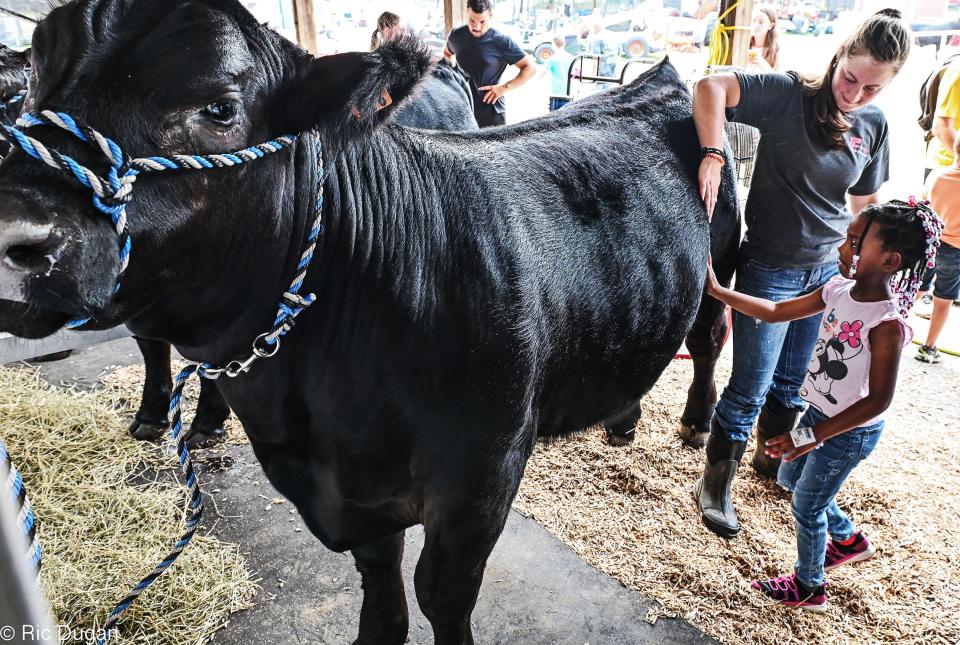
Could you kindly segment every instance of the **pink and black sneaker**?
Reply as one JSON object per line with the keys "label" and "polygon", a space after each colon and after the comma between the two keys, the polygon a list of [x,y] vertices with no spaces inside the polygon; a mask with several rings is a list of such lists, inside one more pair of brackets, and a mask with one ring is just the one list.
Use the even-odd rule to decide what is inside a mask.
{"label": "pink and black sneaker", "polygon": [[876,553],[876,549],[861,531],[857,531],[844,543],[831,539],[827,544],[824,565],[824,569],[828,571],[845,564],[850,564],[862,561],[870,558]]}
{"label": "pink and black sneaker", "polygon": [[763,593],[772,599],[787,607],[819,612],[825,612],[828,608],[826,590],[826,583],[814,589],[809,589],[796,579],[796,574],[792,573],[782,577],[763,581],[755,580],[751,583],[751,587]]}

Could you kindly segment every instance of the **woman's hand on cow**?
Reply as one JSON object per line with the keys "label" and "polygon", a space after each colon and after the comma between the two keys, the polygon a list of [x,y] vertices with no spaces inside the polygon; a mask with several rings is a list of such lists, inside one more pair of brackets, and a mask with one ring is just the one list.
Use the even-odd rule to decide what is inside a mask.
{"label": "woman's hand on cow", "polygon": [[721,175],[722,163],[708,155],[702,158],[698,175],[699,180],[700,196],[706,206],[708,221],[712,220],[713,211],[716,205]]}
{"label": "woman's hand on cow", "polygon": [[500,84],[498,85],[482,86],[477,89],[481,91],[486,91],[486,93],[483,97],[483,102],[487,104],[495,104],[500,98],[506,94],[509,89],[506,84]]}
{"label": "woman's hand on cow", "polygon": [[711,156],[707,155],[702,159],[698,173],[700,194],[701,198],[706,206],[708,221],[712,219],[713,212],[716,204],[721,176],[722,163]]}

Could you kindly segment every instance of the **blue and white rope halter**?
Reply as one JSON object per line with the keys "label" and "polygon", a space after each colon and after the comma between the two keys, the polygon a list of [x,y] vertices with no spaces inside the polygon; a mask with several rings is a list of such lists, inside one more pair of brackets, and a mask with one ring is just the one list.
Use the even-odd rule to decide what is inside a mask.
{"label": "blue and white rope halter", "polygon": [[[174,155],[168,158],[158,156],[129,159],[115,142],[62,112],[43,111],[38,114],[24,114],[17,120],[17,127],[1,125],[0,136],[33,157],[71,177],[93,192],[93,203],[98,210],[110,218],[119,241],[120,265],[116,289],[128,264],[132,246],[126,223],[126,205],[131,199],[135,182],[139,174],[180,169],[195,170],[232,167],[251,162],[289,147],[297,140],[297,136],[287,135],[234,152],[208,155]],[[315,294],[299,295],[322,229],[323,181],[323,162],[321,144],[317,138],[316,212],[289,288],[282,294],[271,328],[259,335],[252,343],[252,353],[245,358],[232,361],[222,368],[208,363],[191,363],[177,375],[170,403],[172,422],[171,434],[190,496],[184,532],[166,557],[113,608],[103,628],[98,644],[108,642],[120,617],[144,590],[176,560],[195,534],[203,513],[202,496],[182,430],[181,399],[185,383],[192,374],[215,380],[224,374],[234,378],[249,370],[256,360],[273,356],[279,350],[280,338],[291,329],[295,318],[315,301]],[[102,153],[110,164],[105,178],[67,156],[51,149],[23,132],[25,128],[42,125],[53,126],[65,130]],[[70,321],[67,327],[79,327],[91,319]],[[39,544],[34,557],[39,564]]]}

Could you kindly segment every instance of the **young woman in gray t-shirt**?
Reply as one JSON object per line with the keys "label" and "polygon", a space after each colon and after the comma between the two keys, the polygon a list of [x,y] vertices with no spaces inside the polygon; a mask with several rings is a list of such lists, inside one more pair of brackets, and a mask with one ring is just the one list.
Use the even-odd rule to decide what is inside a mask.
{"label": "young woman in gray t-shirt", "polygon": [[[886,9],[870,17],[841,45],[822,78],[804,79],[794,74],[714,74],[699,81],[694,87],[693,114],[703,153],[699,173],[700,192],[709,214],[713,213],[721,176],[724,123],[727,118],[757,127],[761,133],[753,179],[745,211],[746,232],[737,271],[736,290],[772,300],[784,300],[815,291],[837,273],[837,251],[853,213],[877,201],[877,191],[888,177],[888,131],[882,112],[870,103],[898,72],[907,58],[911,38],[897,10]],[[730,495],[731,484],[758,414],[758,446],[766,439],[791,431],[805,405],[798,395],[817,336],[820,315],[788,323],[764,323],[735,312],[733,373],[717,404],[707,445],[704,475],[694,487],[704,524],[720,536],[734,537],[740,529]],[[761,446],[753,459],[756,470],[773,477],[780,464],[766,457]]]}

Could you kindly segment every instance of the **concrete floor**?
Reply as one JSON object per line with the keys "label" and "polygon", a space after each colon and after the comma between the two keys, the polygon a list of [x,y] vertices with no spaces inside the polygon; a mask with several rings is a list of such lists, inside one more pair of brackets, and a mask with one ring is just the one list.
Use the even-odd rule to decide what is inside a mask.
{"label": "concrete floor", "polygon": [[[222,460],[227,468],[199,467],[199,474],[206,505],[205,527],[211,534],[239,544],[262,588],[252,609],[233,615],[229,624],[215,635],[212,642],[221,645],[292,643],[348,644],[355,637],[361,601],[360,581],[350,556],[327,551],[305,528],[290,503],[274,505],[265,500],[280,497],[265,478],[248,445],[227,447]],[[535,522],[512,512],[504,533],[489,560],[481,592],[472,620],[477,643],[541,644],[709,643],[714,641],[682,620],[660,619],[653,626],[643,619],[654,603],[585,563],[578,555]],[[133,364],[141,360],[133,339],[124,338],[77,351],[67,359],[41,365],[41,374],[51,382],[94,387],[105,366]],[[411,617],[409,643],[432,643],[432,630],[414,601],[413,572],[424,539],[421,527],[409,528],[403,566]]]}

